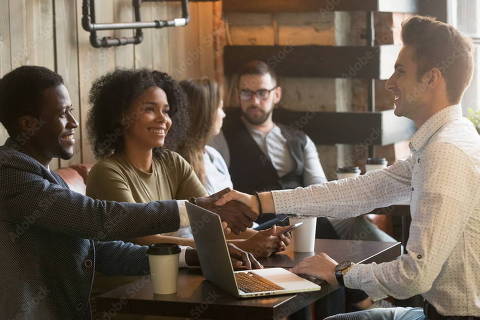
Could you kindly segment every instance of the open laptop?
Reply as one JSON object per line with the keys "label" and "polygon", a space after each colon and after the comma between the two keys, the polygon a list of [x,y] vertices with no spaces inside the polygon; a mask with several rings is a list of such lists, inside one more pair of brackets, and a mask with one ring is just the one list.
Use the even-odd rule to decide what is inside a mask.
{"label": "open laptop", "polygon": [[322,288],[318,285],[282,268],[275,268],[240,271],[234,271],[231,262],[229,253],[223,231],[220,218],[217,214],[187,202],[186,206],[199,258],[202,271],[206,279],[226,291],[240,298],[246,298],[258,296],[275,295],[287,294],[300,292],[317,291]]}

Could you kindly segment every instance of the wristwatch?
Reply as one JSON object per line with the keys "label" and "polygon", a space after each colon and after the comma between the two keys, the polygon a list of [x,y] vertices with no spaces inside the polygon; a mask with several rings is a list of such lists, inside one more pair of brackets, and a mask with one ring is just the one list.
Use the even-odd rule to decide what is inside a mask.
{"label": "wristwatch", "polygon": [[344,281],[344,276],[350,269],[354,264],[353,262],[349,261],[344,261],[340,263],[335,267],[335,276],[339,285],[343,287],[345,286]]}

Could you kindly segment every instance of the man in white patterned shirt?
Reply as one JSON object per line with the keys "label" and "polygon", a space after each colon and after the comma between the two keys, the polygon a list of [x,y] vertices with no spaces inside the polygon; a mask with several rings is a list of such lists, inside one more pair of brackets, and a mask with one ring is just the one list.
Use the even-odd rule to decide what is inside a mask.
{"label": "man in white patterned shirt", "polygon": [[480,319],[480,138],[472,124],[463,117],[459,103],[472,77],[473,63],[471,42],[451,26],[425,17],[413,17],[402,24],[403,47],[395,65],[395,72],[385,85],[395,96],[395,115],[413,119],[418,129],[410,143],[412,154],[406,161],[399,161],[385,169],[375,171],[364,176],[298,189],[260,193],[257,197],[232,191],[216,204],[235,199],[241,200],[256,210],[260,207],[267,212],[285,212],[306,215],[320,211],[327,216],[344,218],[369,212],[375,208],[410,201],[412,219],[406,253],[394,261],[380,264],[363,264],[338,263],[325,254],[307,258],[296,266],[293,271],[312,275],[327,280],[331,286],[343,285],[349,288],[364,290],[373,300],[392,296],[401,300],[421,293],[426,300],[424,309],[414,308],[375,309],[354,314],[331,317],[337,319]]}

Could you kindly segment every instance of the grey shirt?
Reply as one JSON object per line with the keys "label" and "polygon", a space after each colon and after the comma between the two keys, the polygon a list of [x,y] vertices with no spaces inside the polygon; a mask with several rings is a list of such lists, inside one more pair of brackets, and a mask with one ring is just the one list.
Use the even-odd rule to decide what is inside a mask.
{"label": "grey shirt", "polygon": [[[247,124],[246,127],[254,140],[263,152],[271,161],[279,176],[282,177],[294,169],[295,163],[288,149],[286,138],[282,134],[280,129],[276,124],[270,132],[266,133],[256,130]],[[320,162],[316,148],[312,140],[307,135],[307,140],[304,152],[304,165],[303,179],[306,186],[314,184],[318,184],[326,182],[327,180]],[[228,165],[230,160],[229,149],[223,133],[218,134],[209,144],[219,151]]]}

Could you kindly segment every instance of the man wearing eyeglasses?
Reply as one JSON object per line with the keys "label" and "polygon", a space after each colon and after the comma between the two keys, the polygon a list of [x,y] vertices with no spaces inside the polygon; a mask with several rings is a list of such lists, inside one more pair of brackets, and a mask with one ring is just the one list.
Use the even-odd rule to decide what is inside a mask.
{"label": "man wearing eyeglasses", "polygon": [[326,182],[326,178],[320,163],[315,145],[306,134],[297,129],[274,123],[272,119],[273,108],[281,101],[282,89],[278,86],[276,74],[269,65],[261,61],[251,61],[241,67],[238,76],[238,96],[240,104],[239,112],[229,113],[224,122],[223,132],[228,148],[219,149],[229,165],[229,170],[235,190],[252,193],[272,189],[284,189]]}
{"label": "man wearing eyeglasses", "polygon": [[[224,122],[223,132],[226,142],[222,147],[219,138],[214,142],[214,146],[221,152],[229,166],[229,170],[235,190],[251,194],[266,190],[274,190],[289,189],[323,183],[327,181],[320,163],[319,158],[315,145],[307,135],[298,129],[274,123],[272,119],[272,114],[275,106],[281,101],[282,89],[278,86],[276,74],[267,63],[260,61],[251,61],[241,67],[238,74],[238,95],[240,106],[238,113],[230,112]],[[317,234],[323,238],[337,238],[357,240],[370,240],[395,241],[367,220],[357,220],[351,219],[341,224],[350,223],[348,228],[334,227],[327,218],[318,218]],[[273,218],[273,215],[266,215],[260,222]],[[353,233],[347,230],[354,230]]]}

